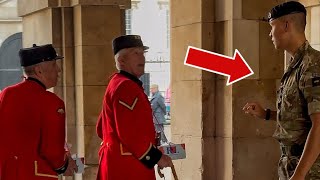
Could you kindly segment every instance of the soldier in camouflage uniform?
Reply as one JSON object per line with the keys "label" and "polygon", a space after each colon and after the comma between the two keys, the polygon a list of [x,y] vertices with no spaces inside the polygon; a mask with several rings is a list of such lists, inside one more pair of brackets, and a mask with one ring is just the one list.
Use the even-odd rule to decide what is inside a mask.
{"label": "soldier in camouflage uniform", "polygon": [[306,22],[306,10],[303,5],[298,2],[290,1],[274,7],[269,14],[268,19],[272,29],[269,35],[271,37],[276,49],[281,49],[285,50],[292,56],[289,65],[282,78],[280,87],[277,93],[277,111],[272,111],[269,109],[264,109],[257,103],[247,103],[243,109],[245,112],[257,117],[268,120],[271,119],[276,120],[277,125],[276,130],[273,136],[279,141],[282,154],[278,166],[279,180],[320,180],[320,160],[319,156],[320,150],[320,52],[311,47],[305,37],[304,33]]}

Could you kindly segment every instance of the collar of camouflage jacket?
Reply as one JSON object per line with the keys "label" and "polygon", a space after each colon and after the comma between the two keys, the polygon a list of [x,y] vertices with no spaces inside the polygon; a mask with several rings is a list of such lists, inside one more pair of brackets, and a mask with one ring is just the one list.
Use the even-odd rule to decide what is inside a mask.
{"label": "collar of camouflage jacket", "polygon": [[310,46],[309,42],[307,41],[305,41],[298,49],[293,58],[291,58],[289,67],[296,68],[301,62],[306,51]]}

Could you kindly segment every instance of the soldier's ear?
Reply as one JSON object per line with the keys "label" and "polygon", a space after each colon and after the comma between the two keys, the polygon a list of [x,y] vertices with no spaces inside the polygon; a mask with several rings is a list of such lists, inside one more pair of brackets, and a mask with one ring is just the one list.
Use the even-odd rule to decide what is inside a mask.
{"label": "soldier's ear", "polygon": [[287,20],[285,23],[285,31],[287,32],[289,28],[289,22]]}

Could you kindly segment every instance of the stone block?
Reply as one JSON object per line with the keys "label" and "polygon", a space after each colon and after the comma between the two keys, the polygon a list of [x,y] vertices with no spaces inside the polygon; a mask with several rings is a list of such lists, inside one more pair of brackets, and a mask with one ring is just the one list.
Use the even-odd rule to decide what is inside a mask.
{"label": "stone block", "polygon": [[233,18],[233,10],[234,4],[233,0],[216,0],[215,3],[215,22],[226,21],[231,21]]}
{"label": "stone block", "polygon": [[215,165],[216,171],[215,169],[216,174],[215,179],[218,180],[229,180],[233,179],[233,141],[231,137],[219,137],[215,138],[215,157],[216,167]]}
{"label": "stone block", "polygon": [[83,100],[84,106],[84,125],[96,125],[96,122],[101,111],[103,99],[106,88],[105,86],[84,86],[83,96],[84,96]]}
{"label": "stone block", "polygon": [[271,28],[269,24],[264,22],[260,22],[259,25],[259,78],[262,79],[274,79],[281,78],[284,72],[283,73],[284,65],[284,54],[282,50],[276,50],[269,36],[270,30]]}
{"label": "stone block", "polygon": [[171,13],[171,27],[176,27],[185,25],[189,25],[201,22],[201,15],[202,17],[201,10],[201,5],[204,0],[200,0],[196,1],[192,0],[173,0],[175,1],[170,1]]}
{"label": "stone block", "polygon": [[[31,47],[33,43],[34,44],[39,44],[39,45],[52,43],[52,36],[51,31],[52,33],[51,25],[52,27],[51,18],[51,11],[52,10],[48,9],[43,11],[23,17],[22,26],[23,24],[23,47]],[[42,31],[35,31],[33,30],[39,28],[42,27]]]}
{"label": "stone block", "polygon": [[[120,35],[121,29],[120,9],[115,6],[102,6],[84,5],[74,7],[74,33],[75,37],[74,41],[76,46],[87,46],[98,45],[111,46],[112,39],[119,35]],[[109,18],[113,16],[115,18]]]}
{"label": "stone block", "polygon": [[197,23],[191,25],[176,27],[177,28],[172,28],[171,35],[172,39],[171,40],[171,68],[175,70],[170,72],[172,72],[172,80],[173,82],[183,80],[200,80],[202,75],[202,74],[201,70],[188,66],[184,65],[184,61],[187,53],[188,46],[193,46],[199,48],[201,48],[201,42],[202,36],[201,23]]}
{"label": "stone block", "polygon": [[50,88],[51,90],[50,91],[57,95],[60,99],[64,99],[63,86],[55,86],[54,88]]}
{"label": "stone block", "polygon": [[[54,44],[55,47],[61,47],[62,40],[61,25],[60,21],[61,17],[61,12],[57,9],[46,9],[30,15],[24,17],[23,20],[23,47],[30,47],[35,43],[40,45],[49,44]],[[37,31],[34,29],[41,29],[41,31]]]}
{"label": "stone block", "polygon": [[202,30],[201,47],[203,49],[210,50],[208,51],[213,51],[215,47],[214,48],[215,42],[214,36],[215,38],[214,29],[215,23],[211,22],[207,23],[202,23],[201,30]]}
{"label": "stone block", "polygon": [[272,138],[237,138],[233,140],[233,179],[248,179],[271,180],[278,180],[277,167],[278,161],[280,157],[279,148],[277,141]]}
{"label": "stone block", "polygon": [[18,7],[6,7],[5,5],[1,5],[0,10],[1,13],[0,16],[1,19],[12,20],[10,19],[15,20],[20,19],[19,17],[18,19],[17,8]]}
{"label": "stone block", "polygon": [[173,133],[173,142],[180,143],[185,143],[186,145],[186,159],[183,159],[178,161],[174,161],[175,168],[178,174],[179,179],[188,180],[198,180],[202,179],[203,173],[203,153],[202,155],[203,149],[203,139],[200,137],[191,136],[175,135]]}
{"label": "stone block", "polygon": [[67,138],[66,140],[70,148],[71,155],[72,154],[78,153],[77,152],[77,129],[76,125],[68,125],[67,127],[66,138]]}
{"label": "stone block", "polygon": [[311,7],[307,7],[309,8],[306,8],[307,12],[306,21],[306,27],[305,31],[306,39],[310,41],[311,39]]}
{"label": "stone block", "polygon": [[254,20],[234,20],[233,25],[233,47],[234,49],[238,49],[241,54],[253,71],[255,73],[245,79],[258,79],[260,74],[259,69],[259,22]]}
{"label": "stone block", "polygon": [[242,6],[243,6],[242,1],[237,0],[233,0],[233,19],[243,19],[242,12],[243,11]]}
{"label": "stone block", "polygon": [[[225,55],[231,57],[233,57],[234,53],[233,46],[232,48],[233,42],[233,32],[232,25],[233,21],[224,21],[220,22],[216,22],[214,25],[214,52]],[[217,77],[217,79],[227,79],[227,76],[220,75],[216,75]]]}
{"label": "stone block", "polygon": [[217,145],[216,147],[214,136],[210,136],[212,137],[204,137],[202,142],[203,142],[203,152],[202,156],[204,157],[203,160],[202,165],[203,163],[203,172],[202,179],[213,179],[213,177],[215,177],[217,173],[216,168],[217,170],[216,161],[216,151]]}
{"label": "stone block", "polygon": [[57,7],[59,3],[58,0],[40,0],[42,1],[34,0],[18,0],[18,4],[17,2],[18,8],[18,15],[21,16],[25,16],[34,12],[39,11],[45,9],[49,7]]}
{"label": "stone block", "polygon": [[315,6],[320,5],[320,2],[317,0],[297,0],[304,5],[306,7]]}
{"label": "stone block", "polygon": [[117,71],[115,66],[115,62],[112,50],[111,45],[107,45],[105,46],[76,46],[75,51],[75,61],[76,85],[99,85],[103,86],[107,84],[108,80],[108,77]]}
{"label": "stone block", "polygon": [[[52,40],[52,44],[56,46],[54,47],[58,47],[61,48],[62,46],[62,36],[63,38],[62,31],[62,24],[61,20],[62,18],[61,13],[61,9],[57,8],[52,8],[51,11],[52,21],[51,28],[52,28],[50,32],[51,32]],[[39,28],[40,29],[43,27]]]}
{"label": "stone block", "polygon": [[[85,133],[84,126],[79,124],[76,125],[76,129],[77,139],[76,137],[77,143],[77,152],[80,158],[81,157],[85,157]],[[81,118],[79,116],[77,120]],[[77,112],[78,114],[78,111]],[[86,162],[85,163],[86,165]]]}
{"label": "stone block", "polygon": [[232,22],[234,21],[225,21],[221,22],[216,22],[214,25],[214,48],[216,53],[223,54],[227,56],[233,56],[234,52],[232,46],[232,33],[233,35]]}
{"label": "stone block", "polygon": [[66,86],[74,86],[75,84],[75,64],[74,51],[75,51],[73,47],[67,47],[63,48],[63,53],[64,59],[62,60],[63,80],[63,84]]}
{"label": "stone block", "polygon": [[202,80],[209,83],[211,85],[215,85],[213,84],[219,75],[216,74],[208,71],[204,71],[203,69],[202,74]]}
{"label": "stone block", "polygon": [[320,44],[320,35],[319,31],[320,27],[320,6],[315,6],[317,7],[312,7],[311,10],[311,23],[310,21],[311,27],[311,36],[310,43],[313,44]]}
{"label": "stone block", "polygon": [[61,7],[69,7],[71,5],[70,0],[59,0],[58,2],[58,6]]}
{"label": "stone block", "polygon": [[[76,106],[75,104],[76,110],[75,109],[76,115],[76,124],[79,125],[84,125],[84,106],[85,108],[84,99],[84,86],[75,86],[75,100]],[[83,133],[79,128],[78,128],[80,132],[78,133],[80,140]]]}
{"label": "stone block", "polygon": [[[57,60],[56,63],[58,67],[59,67],[61,71],[59,72],[57,84],[56,86],[61,86],[61,88],[64,84],[63,85],[64,81],[63,71],[64,72],[63,60]],[[57,54],[63,56],[63,53],[61,48],[57,48],[53,43],[53,47],[55,48]]]}
{"label": "stone block", "polygon": [[101,140],[96,134],[96,126],[84,126],[84,144],[85,156],[84,154],[85,160],[85,164],[93,165],[98,164],[99,159],[98,154],[98,152],[100,148]]}
{"label": "stone block", "polygon": [[77,124],[80,125],[86,125],[91,126],[89,125],[95,126],[102,107],[103,96],[106,88],[105,86],[76,86],[76,94],[77,100],[76,98],[77,106]]}
{"label": "stone block", "polygon": [[275,129],[275,121],[265,121],[256,117],[254,117],[244,113],[242,109],[246,103],[251,102],[256,102],[260,103],[263,108],[269,108],[275,111],[276,97],[276,80],[241,80],[233,85],[232,90],[232,98],[233,108],[232,112],[233,120],[232,124],[233,126],[233,137],[260,137],[262,138],[271,137]]}
{"label": "stone block", "polygon": [[216,83],[216,97],[214,105],[215,111],[216,134],[217,137],[232,137],[232,114],[233,110],[232,97],[232,86],[226,86],[226,80],[217,80]]}
{"label": "stone block", "polygon": [[71,7],[72,6],[81,5],[102,5],[117,6],[123,9],[130,9],[131,5],[131,0],[98,0],[100,1],[94,0],[70,0]]}
{"label": "stone block", "polygon": [[[171,123],[172,135],[176,134],[183,135],[187,135],[191,136],[202,137],[203,131],[202,108],[202,83],[199,81],[181,81],[172,84],[172,102],[171,106],[174,111],[174,114],[172,114],[172,119]],[[188,98],[188,100],[185,99]]]}
{"label": "stone block", "polygon": [[98,166],[90,165],[89,167],[85,168],[85,170],[82,176],[83,180],[96,180],[98,170]]}
{"label": "stone block", "polygon": [[175,27],[185,25],[197,23],[202,22],[213,22],[214,20],[214,12],[215,10],[214,5],[214,1],[210,0],[201,0],[197,1],[189,0],[177,0],[173,1],[170,1],[171,13],[171,27]]}
{"label": "stone block", "polygon": [[215,79],[211,79],[213,80],[203,80],[202,83],[202,116],[201,114],[202,119],[203,133],[203,137],[213,137],[215,134],[216,125],[216,121],[215,116],[216,118],[216,114],[215,110],[217,105],[216,106],[215,101],[216,95],[215,97],[216,92]]}
{"label": "stone block", "polygon": [[319,51],[320,51],[320,44],[318,45],[311,45],[313,48]]}
{"label": "stone block", "polygon": [[270,0],[266,1],[260,0],[259,1],[255,0],[242,0],[242,18],[244,19],[248,19],[252,20],[254,19],[256,20],[264,18],[262,17],[267,17],[269,11],[275,6],[284,2],[286,1],[284,0]]}
{"label": "stone block", "polygon": [[76,102],[75,91],[75,87],[73,86],[64,86],[63,89],[64,95],[64,99],[66,111],[66,124],[69,125],[76,125]]}
{"label": "stone block", "polygon": [[[62,28],[62,41],[63,47],[74,47],[74,25],[73,14],[74,16],[73,8],[69,7],[66,7],[61,9]],[[63,1],[65,0],[61,0]]]}
{"label": "stone block", "polygon": [[211,0],[202,0],[201,5],[201,22],[209,22],[213,23],[215,19],[215,10],[216,12],[215,5],[215,1]]}
{"label": "stone block", "polygon": [[18,21],[18,22],[13,23],[9,22],[11,23],[6,23],[0,24],[0,44],[1,44],[10,36],[16,33],[21,32],[22,32],[22,22]]}

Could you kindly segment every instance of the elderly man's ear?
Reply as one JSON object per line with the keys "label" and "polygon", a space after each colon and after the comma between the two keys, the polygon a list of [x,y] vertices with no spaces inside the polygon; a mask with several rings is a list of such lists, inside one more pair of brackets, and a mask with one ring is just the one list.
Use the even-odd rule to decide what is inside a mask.
{"label": "elderly man's ear", "polygon": [[119,57],[118,61],[121,66],[123,66],[124,65],[126,61],[124,57]]}
{"label": "elderly man's ear", "polygon": [[40,65],[36,65],[34,68],[34,71],[35,75],[40,75],[42,72],[41,66]]}

